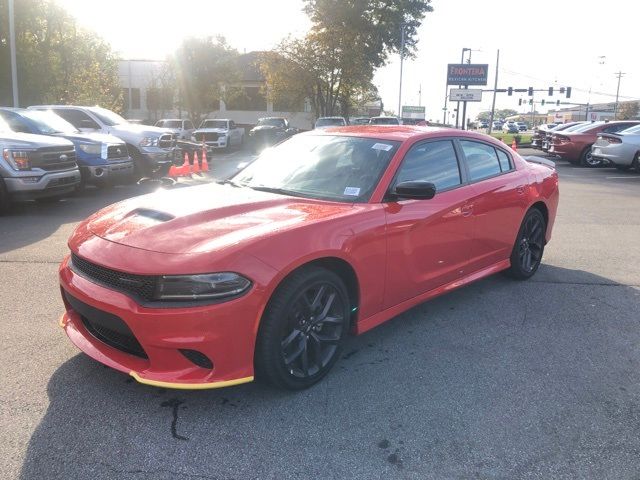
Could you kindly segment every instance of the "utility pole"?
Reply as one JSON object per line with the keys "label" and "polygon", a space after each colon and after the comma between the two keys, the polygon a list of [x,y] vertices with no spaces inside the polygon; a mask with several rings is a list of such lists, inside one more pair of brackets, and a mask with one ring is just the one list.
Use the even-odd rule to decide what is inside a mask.
{"label": "utility pole", "polygon": [[617,86],[616,97],[614,111],[614,120],[617,120],[617,116],[619,101],[619,96],[621,77],[627,74],[620,71],[615,74],[616,75],[618,79]]}
{"label": "utility pole", "polygon": [[398,112],[398,118],[402,118],[401,103],[402,105],[402,89],[403,67],[403,62],[405,43],[405,26],[403,22],[401,25],[401,38],[400,61],[400,72],[399,89]]}
{"label": "utility pole", "polygon": [[419,95],[419,106],[422,106],[421,102],[422,100],[422,94],[421,83],[419,87],[419,93],[418,91]]}
{"label": "utility pole", "polygon": [[499,54],[499,50],[498,48],[497,53],[496,65],[495,76],[494,88],[493,95],[492,106],[490,118],[489,127],[488,133],[491,134],[493,126],[496,98],[498,82]]}
{"label": "utility pole", "polygon": [[447,125],[447,111],[448,91],[449,86],[446,80],[445,83],[445,95],[444,99],[443,116],[443,125]]}
{"label": "utility pole", "polygon": [[14,2],[15,0],[8,0],[9,26],[10,56],[12,79],[13,107],[18,109],[19,105],[19,95],[17,77],[16,47],[15,36]]}
{"label": "utility pole", "polygon": [[[457,101],[456,108],[456,121],[455,128],[457,129],[459,126],[460,101]],[[466,47],[462,48],[460,65],[464,63],[464,55],[467,50],[471,50],[470,49]],[[463,85],[459,85],[458,88],[461,89]]]}

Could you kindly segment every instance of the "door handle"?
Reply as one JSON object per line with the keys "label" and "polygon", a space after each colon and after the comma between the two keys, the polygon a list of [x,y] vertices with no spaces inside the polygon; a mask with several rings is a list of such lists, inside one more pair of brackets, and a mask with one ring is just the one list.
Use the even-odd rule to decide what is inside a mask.
{"label": "door handle", "polygon": [[465,217],[467,217],[471,215],[473,211],[473,204],[465,204],[461,209],[462,215]]}

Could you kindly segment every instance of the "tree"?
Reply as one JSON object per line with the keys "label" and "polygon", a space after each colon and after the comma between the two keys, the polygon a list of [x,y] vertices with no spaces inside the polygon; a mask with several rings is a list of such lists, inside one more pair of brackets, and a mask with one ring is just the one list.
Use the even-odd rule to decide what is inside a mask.
{"label": "tree", "polygon": [[385,65],[390,54],[401,52],[401,32],[404,28],[405,44],[404,57],[414,57],[417,41],[417,31],[426,13],[432,11],[429,0],[305,0],[305,10],[313,24],[310,32],[302,39],[284,39],[276,50],[264,56],[261,67],[267,82],[268,95],[273,100],[289,95],[309,99],[316,116],[329,116],[341,112],[343,116],[348,116],[353,104],[366,92],[375,92],[372,80],[375,69]]}
{"label": "tree", "polygon": [[171,58],[170,63],[176,77],[179,97],[181,104],[189,113],[190,118],[194,124],[199,124],[205,114],[219,109],[219,100],[228,101],[242,94],[240,70],[237,63],[238,52],[227,44],[223,37],[209,38],[192,38],[186,39]]}
{"label": "tree", "polygon": [[635,119],[638,115],[640,106],[640,102],[634,101],[629,102],[620,103],[617,114],[617,119],[624,120]]}
{"label": "tree", "polygon": [[[494,120],[501,119],[511,116],[517,115],[519,113],[515,110],[511,109],[496,109],[494,113]],[[480,112],[477,116],[477,121],[489,121],[491,116],[491,111]]]}
{"label": "tree", "polygon": [[153,74],[150,80],[146,95],[147,109],[153,112],[154,120],[165,116],[165,111],[169,111],[173,110],[177,86],[175,76],[170,64],[164,64],[159,70]]}
{"label": "tree", "polygon": [[[122,95],[119,83],[117,59],[112,52],[110,46],[96,35],[77,26],[75,20],[52,0],[21,0],[15,4],[16,50],[20,104],[25,105],[37,103],[59,103],[98,104],[118,111],[122,110]],[[12,104],[8,27],[8,4],[6,0],[0,0],[0,104]]]}

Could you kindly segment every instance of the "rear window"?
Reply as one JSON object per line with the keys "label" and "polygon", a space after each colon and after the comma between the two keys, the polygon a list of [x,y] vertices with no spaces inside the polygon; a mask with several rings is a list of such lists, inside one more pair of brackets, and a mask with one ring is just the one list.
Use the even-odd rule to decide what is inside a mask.
{"label": "rear window", "polygon": [[370,120],[370,124],[375,125],[399,125],[399,123],[398,119],[390,117],[388,118],[384,117],[386,118],[371,118]]}

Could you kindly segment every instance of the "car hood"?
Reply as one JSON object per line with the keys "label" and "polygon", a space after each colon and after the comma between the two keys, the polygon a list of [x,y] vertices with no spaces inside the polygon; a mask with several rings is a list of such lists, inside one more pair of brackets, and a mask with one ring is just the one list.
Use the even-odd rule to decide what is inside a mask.
{"label": "car hood", "polygon": [[61,133],[63,134],[57,134],[56,136],[67,139],[73,142],[86,143],[95,143],[118,144],[123,144],[124,142],[120,139],[112,135],[107,134],[95,133],[87,133],[67,134]]}
{"label": "car hood", "polygon": [[172,133],[170,129],[144,125],[132,124],[119,124],[109,128],[111,132],[128,132],[151,137],[158,136],[168,133]]}
{"label": "car hood", "polygon": [[279,127],[270,125],[259,125],[250,130],[253,132],[264,131],[268,131],[283,130],[283,127]]}
{"label": "car hood", "polygon": [[23,133],[0,133],[0,139],[2,142],[3,146],[10,148],[20,148],[24,147],[29,148],[35,148],[56,146],[65,147],[73,147],[72,143],[66,139],[53,136],[49,136]]}
{"label": "car hood", "polygon": [[135,248],[169,254],[185,254],[217,251],[253,242],[272,235],[278,235],[301,226],[346,215],[354,210],[351,204],[320,201],[256,191],[246,188],[213,184],[160,192],[124,201],[101,210],[85,221],[91,233],[106,240]]}

